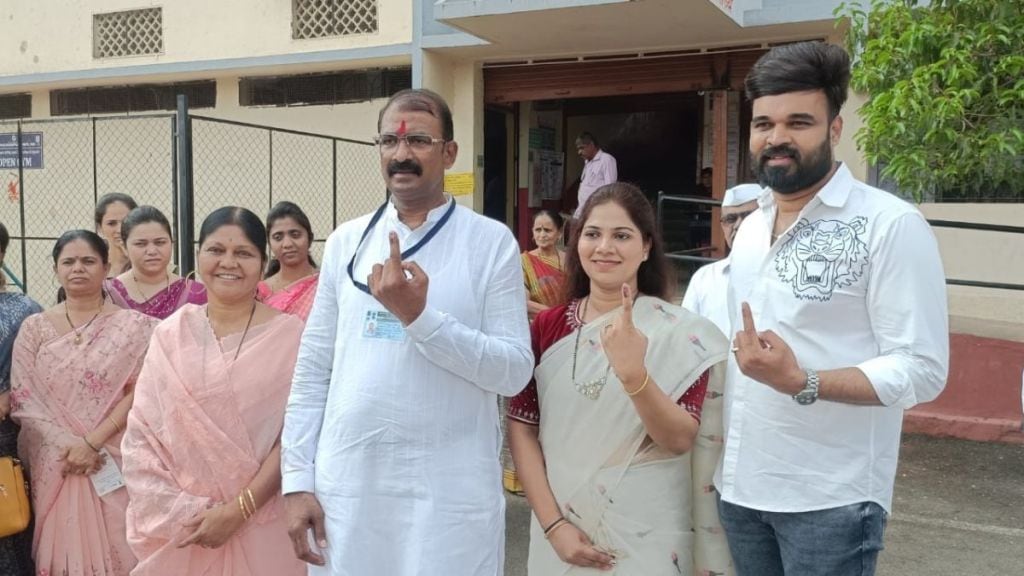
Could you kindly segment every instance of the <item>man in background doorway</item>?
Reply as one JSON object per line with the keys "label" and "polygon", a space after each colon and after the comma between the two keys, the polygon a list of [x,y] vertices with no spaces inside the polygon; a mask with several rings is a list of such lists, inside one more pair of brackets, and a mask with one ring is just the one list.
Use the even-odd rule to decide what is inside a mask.
{"label": "man in background doorway", "polygon": [[604,185],[616,182],[618,178],[616,158],[601,149],[596,138],[590,132],[582,132],[578,137],[575,142],[577,152],[585,161],[578,191],[578,204],[574,214],[574,218],[579,218],[583,207],[589,197],[599,188]]}
{"label": "man in background doorway", "polygon": [[[683,307],[710,320],[726,335],[730,336],[730,320],[727,301],[728,291],[729,255],[724,258],[706,265],[697,270],[691,278],[682,302]],[[728,254],[731,249],[734,237],[744,219],[758,208],[757,199],[762,191],[761,185],[753,184],[741,184],[726,191],[722,201],[720,220]]]}
{"label": "man in background doorway", "polygon": [[704,167],[700,173],[700,181],[696,189],[695,194],[699,196],[712,197],[713,173],[713,167]]}

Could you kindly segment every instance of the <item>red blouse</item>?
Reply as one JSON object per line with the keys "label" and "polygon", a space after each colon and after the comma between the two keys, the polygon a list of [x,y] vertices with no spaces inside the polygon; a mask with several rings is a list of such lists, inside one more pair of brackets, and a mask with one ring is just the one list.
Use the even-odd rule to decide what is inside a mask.
{"label": "red blouse", "polygon": [[[584,323],[579,317],[579,300],[574,300],[568,303],[540,312],[531,324],[531,341],[535,360],[538,364],[544,352],[555,343],[572,333]],[[540,411],[538,395],[535,379],[531,379],[530,383],[516,396],[509,399],[507,410],[508,417],[527,424],[540,425]],[[682,396],[677,403],[686,410],[699,422],[710,373],[706,370],[698,379]]]}

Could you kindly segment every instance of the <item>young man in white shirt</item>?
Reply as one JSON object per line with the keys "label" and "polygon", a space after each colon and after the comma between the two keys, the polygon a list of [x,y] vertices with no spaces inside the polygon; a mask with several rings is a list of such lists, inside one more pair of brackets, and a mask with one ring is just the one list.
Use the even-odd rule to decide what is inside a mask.
{"label": "young man in white shirt", "polygon": [[[690,279],[682,303],[683,307],[712,321],[725,335],[730,336],[730,324],[727,297],[729,256],[699,268]],[[761,185],[753,184],[741,184],[726,191],[721,204],[720,223],[726,243],[727,251],[731,250],[734,237],[744,219],[758,208],[757,199],[762,191]]]}
{"label": "young man in white shirt", "polygon": [[769,189],[735,237],[730,267],[729,303],[735,361],[730,363],[725,393],[726,442],[715,483],[720,495],[720,513],[739,576],[816,575],[873,575],[892,498],[904,409],[931,400],[943,390],[948,368],[948,324],[944,275],[935,237],[916,207],[859,181],[832,154],[844,126],[839,113],[848,91],[849,57],[840,47],[814,41],[775,47],[758,61],[746,79],[746,92],[753,105],[750,149],[760,182]]}
{"label": "young man in white shirt", "polygon": [[383,108],[378,121],[381,170],[391,197],[377,212],[342,224],[327,240],[316,298],[302,338],[282,435],[282,484],[291,540],[297,556],[309,563],[310,575],[339,576],[447,574],[501,576],[503,568],[504,504],[499,453],[501,447],[497,395],[514,396],[529,382],[533,367],[519,249],[508,227],[456,204],[443,190],[443,172],[452,166],[457,152],[450,109],[441,97],[427,90],[405,90],[394,95]]}
{"label": "young man in white shirt", "polygon": [[617,163],[614,157],[601,149],[596,138],[590,132],[582,132],[576,140],[575,145],[578,153],[585,161],[578,190],[578,205],[574,213],[574,218],[578,219],[587,200],[597,189],[604,185],[613,183],[618,180]]}

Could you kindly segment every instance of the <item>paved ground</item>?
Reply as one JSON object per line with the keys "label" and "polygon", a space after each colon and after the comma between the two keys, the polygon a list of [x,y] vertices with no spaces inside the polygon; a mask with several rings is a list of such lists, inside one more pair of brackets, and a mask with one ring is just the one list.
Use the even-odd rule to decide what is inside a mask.
{"label": "paved ground", "polygon": [[[894,510],[886,532],[886,549],[881,555],[878,576],[958,576],[971,575],[1024,576],[1024,446],[973,442],[906,435],[903,442],[895,494]],[[525,499],[509,495],[507,518],[506,576],[526,576],[529,509]]]}

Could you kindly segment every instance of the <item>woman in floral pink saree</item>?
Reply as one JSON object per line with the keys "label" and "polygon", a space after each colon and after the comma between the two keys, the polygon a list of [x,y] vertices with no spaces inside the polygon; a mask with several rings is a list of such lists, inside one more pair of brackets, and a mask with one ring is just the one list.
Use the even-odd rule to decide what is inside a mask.
{"label": "woman in floral pink saree", "polygon": [[124,441],[125,479],[130,497],[127,517],[129,542],[139,561],[132,576],[297,576],[305,574],[304,564],[296,559],[285,527],[280,489],[280,449],[278,441],[303,325],[299,318],[278,312],[252,299],[259,278],[266,235],[257,217],[246,210],[228,207],[215,211],[202,226],[198,267],[208,288],[209,306],[186,305],[156,328],[138,383]]}
{"label": "woman in floral pink saree", "polygon": [[61,237],[54,252],[58,275],[67,294],[67,301],[24,321],[14,346],[12,372],[12,417],[20,424],[19,451],[30,467],[35,524],[33,552],[39,576],[127,576],[136,562],[125,537],[125,515],[128,493],[114,483],[110,492],[98,491],[92,480],[100,468],[110,472],[112,465],[121,466],[120,439],[132,397],[132,388],[143,359],[156,320],[133,311],[119,309],[104,298],[100,290],[107,265],[105,243],[91,231],[72,231]]}

